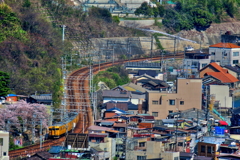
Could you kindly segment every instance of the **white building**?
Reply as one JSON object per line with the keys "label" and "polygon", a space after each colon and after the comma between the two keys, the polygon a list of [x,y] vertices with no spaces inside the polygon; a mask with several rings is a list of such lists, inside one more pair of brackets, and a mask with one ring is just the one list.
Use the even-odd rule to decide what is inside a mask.
{"label": "white building", "polygon": [[0,159],[3,160],[9,160],[8,152],[9,150],[9,132],[0,131]]}
{"label": "white building", "polygon": [[215,60],[213,61],[218,62],[223,66],[225,65],[229,65],[233,66],[240,63],[240,46],[234,45],[236,44],[228,43],[221,43],[223,42],[212,45],[209,46],[209,54],[211,54],[211,60]]}
{"label": "white building", "polygon": [[219,107],[228,108],[232,108],[232,98],[229,94],[229,86],[227,85],[210,85],[210,95],[213,95],[215,100],[215,101],[219,103]]}

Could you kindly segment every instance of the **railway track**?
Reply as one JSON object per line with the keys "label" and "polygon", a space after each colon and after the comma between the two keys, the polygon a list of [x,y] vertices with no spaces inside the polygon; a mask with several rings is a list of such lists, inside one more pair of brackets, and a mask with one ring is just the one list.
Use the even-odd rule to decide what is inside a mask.
{"label": "railway track", "polygon": [[[84,67],[82,68],[77,70],[71,73],[68,77],[67,82],[67,86],[70,86],[71,90],[68,90],[68,95],[70,95],[70,97],[76,97],[74,98],[68,98],[67,101],[71,103],[78,102],[86,104],[90,104],[89,105],[77,106],[67,106],[67,109],[78,109],[81,111],[78,116],[79,116],[79,121],[76,125],[75,130],[74,128],[74,133],[87,133],[87,128],[91,125],[93,124],[93,114],[92,112],[90,99],[88,95],[89,95],[89,78],[88,80],[89,74],[89,69],[88,67]],[[62,137],[58,139],[50,139],[43,142],[41,150],[40,148],[40,144],[36,144],[19,149],[15,150],[9,152],[10,159],[18,159],[22,157],[26,157],[28,155],[32,155],[40,151],[44,151],[48,150],[51,146],[62,145],[66,138],[67,137]],[[117,61],[113,64],[112,62],[102,63],[100,66],[100,70],[104,70],[107,68],[111,67],[113,65],[123,64],[125,62],[123,61]],[[164,57],[164,59],[173,58],[183,58],[183,54],[179,54],[177,55],[169,55]],[[99,65],[97,64],[93,66],[93,73],[96,74],[99,70]],[[129,61],[132,62],[142,61],[150,58],[138,58],[140,59],[135,59]],[[153,61],[160,60],[160,57],[153,57],[152,59]],[[78,96],[81,95],[82,99],[80,99],[75,96]],[[84,88],[88,88],[88,89],[82,89]],[[75,77],[76,78],[71,78],[71,77]]]}

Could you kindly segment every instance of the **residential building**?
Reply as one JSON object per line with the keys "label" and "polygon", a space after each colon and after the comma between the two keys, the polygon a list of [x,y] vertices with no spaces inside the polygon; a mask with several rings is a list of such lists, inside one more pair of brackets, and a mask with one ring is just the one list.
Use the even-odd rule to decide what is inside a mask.
{"label": "residential building", "polygon": [[230,96],[229,90],[229,86],[227,85],[209,85],[209,97],[210,95],[215,102],[214,104],[217,104],[218,109],[228,109],[232,108],[232,96]]}
{"label": "residential building", "polygon": [[223,66],[223,68],[228,70],[229,73],[235,77],[235,78],[240,79],[240,66],[238,65],[233,66],[229,65],[225,65],[227,66]]}
{"label": "residential building", "polygon": [[127,91],[111,90],[104,90],[102,91],[103,103],[105,103],[111,101],[122,102],[126,102],[130,101],[131,96],[131,92]]}
{"label": "residential building", "polygon": [[209,54],[211,54],[211,60],[216,61],[214,62],[219,62],[220,64],[224,66],[225,65],[229,65],[233,66],[239,63],[240,61],[240,46],[237,45],[232,43],[225,43],[221,42],[221,43],[214,44],[209,46]]}
{"label": "residential building", "polygon": [[198,71],[210,63],[211,59],[211,55],[208,52],[208,50],[197,50],[199,51],[193,50],[195,51],[187,52],[185,53],[184,64],[183,69],[184,67],[184,76],[187,77],[192,76],[192,75],[196,77],[198,76]]}
{"label": "residential building", "polygon": [[165,119],[168,115],[169,113],[176,112],[183,110],[191,109],[192,108],[201,109],[202,93],[202,80],[200,79],[190,79],[178,78],[177,80],[176,93],[168,93],[149,91],[148,94],[148,113],[152,115],[157,119]]}
{"label": "residential building", "polygon": [[164,151],[164,149],[162,143],[163,142],[155,141],[151,141],[147,139],[149,138],[137,138],[139,139],[134,138],[132,138],[136,140],[134,141],[131,139],[127,141],[126,159],[129,160],[136,160],[153,159],[157,159],[161,160],[162,158],[161,156]]}
{"label": "residential building", "polygon": [[229,86],[231,88],[229,89],[237,87],[239,84],[239,80],[229,73],[228,70],[223,68],[215,62],[213,62],[203,68],[199,71],[200,78],[205,78],[205,77],[213,79],[213,78],[218,80],[220,82]]}
{"label": "residential building", "polygon": [[0,132],[0,159],[3,160],[9,160],[9,154],[8,156],[9,146],[9,132],[1,131]]}

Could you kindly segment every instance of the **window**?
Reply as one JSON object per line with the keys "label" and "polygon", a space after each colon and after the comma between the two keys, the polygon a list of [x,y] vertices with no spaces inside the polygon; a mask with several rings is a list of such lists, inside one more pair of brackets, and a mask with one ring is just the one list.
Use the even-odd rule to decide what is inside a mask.
{"label": "window", "polygon": [[203,63],[202,66],[202,68],[208,65],[206,64],[208,63]]}
{"label": "window", "polygon": [[145,142],[140,142],[139,145],[139,147],[145,147]]}
{"label": "window", "polygon": [[169,114],[174,112],[173,111],[173,110],[169,110]]}
{"label": "window", "polygon": [[211,146],[207,146],[207,153],[212,153],[212,147]]}
{"label": "window", "polygon": [[7,152],[3,152],[3,156],[7,156]]}
{"label": "window", "polygon": [[184,101],[180,101],[180,105],[184,105]]}
{"label": "window", "polygon": [[146,156],[137,156],[137,160],[146,160]]}
{"label": "window", "polygon": [[233,56],[239,56],[239,52],[233,52]]}
{"label": "window", "polygon": [[174,157],[174,160],[179,160],[179,158],[178,157]]}
{"label": "window", "polygon": [[183,146],[183,142],[178,142],[178,146]]}
{"label": "window", "polygon": [[152,112],[152,116],[157,117],[158,117],[158,112]]}
{"label": "window", "polygon": [[211,55],[215,55],[215,52],[211,52]]}
{"label": "window", "polygon": [[0,138],[0,146],[3,146],[3,138]]}
{"label": "window", "polygon": [[175,105],[175,100],[169,100],[169,105]]}
{"label": "window", "polygon": [[223,56],[227,56],[227,55],[226,51],[223,51],[222,54]]}
{"label": "window", "polygon": [[156,100],[152,100],[152,104],[154,105],[157,105],[158,103],[158,101]]}
{"label": "window", "polygon": [[238,64],[240,62],[237,60],[233,60],[233,64]]}
{"label": "window", "polygon": [[201,152],[204,153],[205,153],[205,146],[202,145],[201,148]]}

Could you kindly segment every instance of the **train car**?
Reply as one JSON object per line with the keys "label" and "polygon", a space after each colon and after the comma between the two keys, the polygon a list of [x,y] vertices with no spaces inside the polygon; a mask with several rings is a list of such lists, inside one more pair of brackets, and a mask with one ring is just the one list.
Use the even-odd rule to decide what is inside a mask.
{"label": "train car", "polygon": [[49,137],[52,138],[58,138],[63,135],[67,133],[73,129],[76,125],[79,119],[79,114],[77,113],[72,114],[69,118],[65,119],[61,122],[55,123],[54,125],[50,126],[49,127]]}

